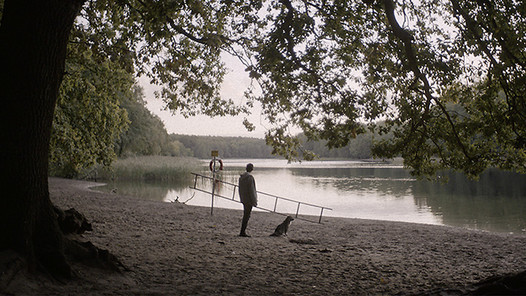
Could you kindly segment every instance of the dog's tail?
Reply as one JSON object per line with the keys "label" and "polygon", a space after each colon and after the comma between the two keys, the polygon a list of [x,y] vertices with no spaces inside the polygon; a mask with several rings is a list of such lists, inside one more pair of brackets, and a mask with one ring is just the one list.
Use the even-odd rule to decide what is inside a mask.
{"label": "dog's tail", "polygon": [[270,235],[271,236],[280,236],[280,234],[276,232],[275,232]]}

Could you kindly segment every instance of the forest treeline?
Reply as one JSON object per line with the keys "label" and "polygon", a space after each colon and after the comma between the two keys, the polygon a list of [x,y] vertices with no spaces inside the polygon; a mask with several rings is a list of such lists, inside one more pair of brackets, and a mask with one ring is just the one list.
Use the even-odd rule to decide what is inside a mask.
{"label": "forest treeline", "polygon": [[[272,148],[266,145],[265,140],[260,138],[240,137],[200,136],[196,135],[168,134],[161,119],[146,108],[142,93],[138,93],[133,100],[126,100],[122,106],[127,112],[130,123],[128,129],[122,133],[115,148],[118,157],[123,158],[131,156],[159,155],[172,156],[187,156],[205,159],[210,158],[212,150],[218,150],[221,158],[266,158],[277,157],[272,155]],[[306,137],[299,137],[303,142],[303,149],[312,151],[322,158],[355,159],[366,159],[371,158],[371,145],[373,136],[369,133],[359,135],[345,147],[336,149],[328,149],[325,141],[306,141]]]}
{"label": "forest treeline", "polygon": [[[191,152],[191,156],[199,158],[209,158],[212,150],[218,150],[221,158],[262,158],[277,157],[272,155],[272,148],[267,146],[264,139],[241,137],[227,137],[207,136],[185,135],[172,134],[170,137],[173,141],[181,144]],[[371,144],[372,138],[370,134],[364,134],[359,136],[346,147],[335,149],[328,149],[325,145],[326,141],[310,142],[303,142],[303,149],[312,151],[322,158],[355,159],[366,159],[371,158]],[[304,141],[306,137],[299,137]]]}
{"label": "forest treeline", "polygon": [[[100,165],[110,166],[114,159],[141,156],[163,156],[209,158],[212,150],[218,150],[221,158],[272,158],[272,148],[266,145],[265,139],[245,137],[229,137],[170,134],[166,131],[164,124],[160,118],[147,109],[142,88],[134,85],[127,94],[120,93],[119,98],[112,108],[111,114],[100,114],[101,108],[95,108],[88,113],[83,105],[73,110],[59,108],[58,115],[55,119],[50,161],[51,174],[66,177],[77,177],[79,172],[88,170],[92,167]],[[372,133],[366,133],[359,135],[345,147],[336,149],[328,149],[325,141],[307,141],[305,136],[300,135],[303,150],[313,152],[321,158],[356,159],[366,159],[371,158]]]}

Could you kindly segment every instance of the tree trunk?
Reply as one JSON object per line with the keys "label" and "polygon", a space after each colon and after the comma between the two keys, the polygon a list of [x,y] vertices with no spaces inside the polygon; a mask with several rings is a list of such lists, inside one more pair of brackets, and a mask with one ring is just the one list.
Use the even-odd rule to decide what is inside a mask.
{"label": "tree trunk", "polygon": [[34,269],[40,263],[53,274],[66,277],[70,275],[70,269],[64,258],[62,235],[58,227],[49,196],[48,183],[48,150],[52,120],[59,87],[63,75],[67,43],[74,20],[80,9],[84,0],[53,0],[49,1],[5,0],[0,32],[0,134],[2,141],[0,160],[0,250],[12,249],[27,257],[30,268]]}

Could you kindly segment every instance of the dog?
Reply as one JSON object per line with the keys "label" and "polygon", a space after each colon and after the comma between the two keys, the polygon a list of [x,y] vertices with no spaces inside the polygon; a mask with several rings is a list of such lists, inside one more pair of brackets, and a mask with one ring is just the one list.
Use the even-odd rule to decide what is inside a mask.
{"label": "dog", "polygon": [[290,216],[287,216],[285,220],[279,225],[276,228],[274,232],[269,236],[279,236],[283,235],[287,236],[287,233],[290,223],[295,219]]}

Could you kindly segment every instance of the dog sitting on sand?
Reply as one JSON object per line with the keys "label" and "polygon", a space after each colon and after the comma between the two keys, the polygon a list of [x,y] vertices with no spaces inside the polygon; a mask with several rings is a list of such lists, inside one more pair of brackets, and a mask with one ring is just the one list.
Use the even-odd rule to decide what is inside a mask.
{"label": "dog sitting on sand", "polygon": [[279,236],[283,235],[287,236],[287,232],[290,224],[294,219],[290,216],[287,216],[285,220],[279,225],[276,228],[273,234],[269,235],[272,236]]}

